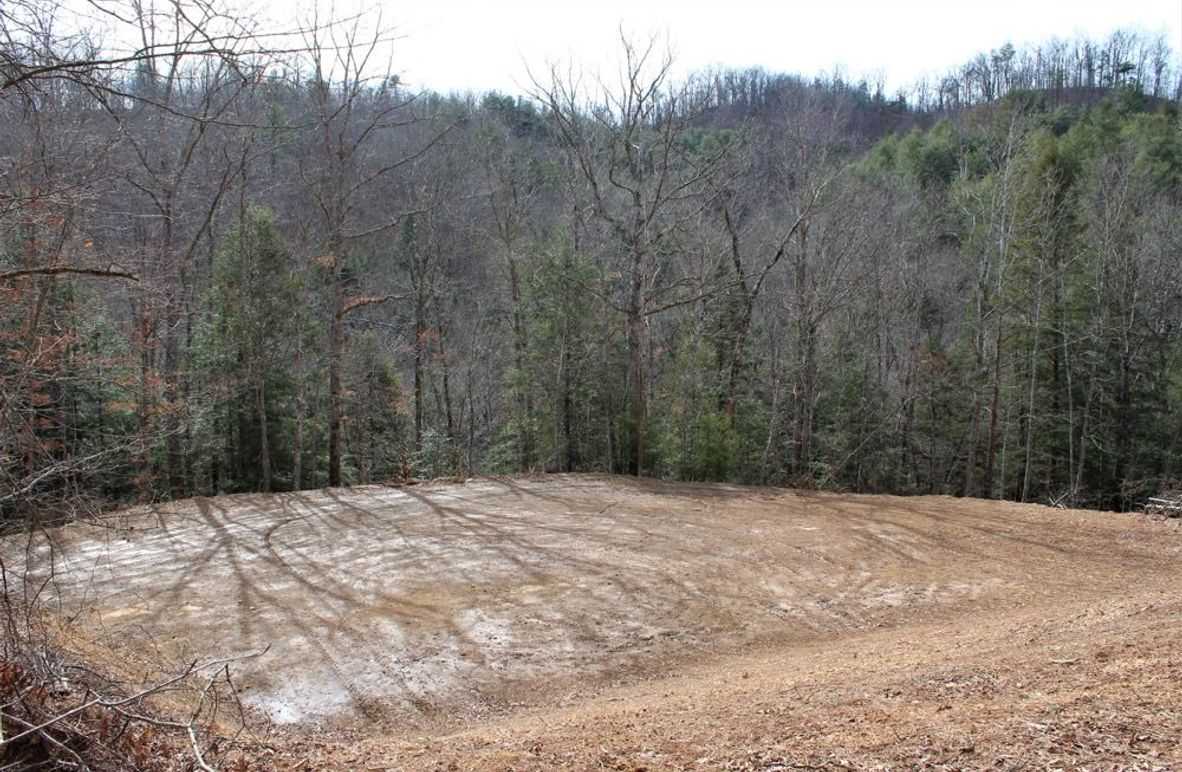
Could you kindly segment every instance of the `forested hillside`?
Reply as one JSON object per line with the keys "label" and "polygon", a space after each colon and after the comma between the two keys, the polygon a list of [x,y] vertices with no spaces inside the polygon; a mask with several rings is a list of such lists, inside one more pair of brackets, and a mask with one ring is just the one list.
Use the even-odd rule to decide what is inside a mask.
{"label": "forested hillside", "polygon": [[310,32],[280,53],[259,36],[208,37],[202,19],[140,17],[148,45],[126,61],[106,59],[76,36],[56,36],[29,4],[0,14],[0,511],[5,520],[70,515],[80,506],[234,491],[287,490],[425,477],[539,470],[592,471],[896,493],[941,493],[1123,509],[1177,481],[1182,457],[1182,132],[1177,57],[1162,40],[1129,34],[978,55],[940,81],[894,97],[860,82],[721,70],[676,83],[660,46],[623,42],[621,72],[599,80],[562,68],[532,75],[532,96],[444,96],[407,90],[358,33]]}

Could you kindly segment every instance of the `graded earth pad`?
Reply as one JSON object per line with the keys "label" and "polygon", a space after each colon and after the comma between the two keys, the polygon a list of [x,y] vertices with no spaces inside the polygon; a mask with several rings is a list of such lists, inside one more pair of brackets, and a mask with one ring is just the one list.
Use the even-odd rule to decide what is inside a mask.
{"label": "graded earth pad", "polygon": [[1182,536],[1176,526],[1133,516],[940,497],[855,496],[593,476],[555,476],[202,498],[123,513],[104,524],[62,527],[31,548],[42,572],[52,555],[61,612],[124,650],[139,648],[176,661],[263,653],[232,666],[245,703],[274,727],[257,747],[260,759],[290,769],[443,768],[790,769],[797,765],[1001,766],[1091,763],[1168,768],[1179,761],[1182,638],[1179,633]]}

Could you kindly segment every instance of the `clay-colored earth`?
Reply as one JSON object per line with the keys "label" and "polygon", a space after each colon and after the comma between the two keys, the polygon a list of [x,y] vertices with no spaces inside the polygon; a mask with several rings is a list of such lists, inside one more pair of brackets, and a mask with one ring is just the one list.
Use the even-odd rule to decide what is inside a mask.
{"label": "clay-colored earth", "polygon": [[[565,475],[199,499],[125,513],[104,525],[77,525],[51,532],[59,609],[92,634],[121,648],[175,660],[265,653],[233,664],[236,683],[257,722],[247,746],[255,761],[283,769],[530,769],[1065,768],[1172,769],[1182,764],[1182,529],[1146,517],[940,497],[858,496]],[[33,546],[44,572],[50,547]]]}

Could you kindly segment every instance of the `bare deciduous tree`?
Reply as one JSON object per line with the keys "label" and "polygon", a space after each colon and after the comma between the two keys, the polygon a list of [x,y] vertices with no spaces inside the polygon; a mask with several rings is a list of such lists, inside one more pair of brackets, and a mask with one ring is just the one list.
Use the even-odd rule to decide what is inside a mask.
{"label": "bare deciduous tree", "polygon": [[621,34],[623,61],[617,85],[601,81],[588,97],[573,74],[564,78],[555,66],[546,85],[534,80],[535,95],[547,108],[576,175],[583,181],[593,215],[608,228],[613,246],[607,251],[608,273],[622,284],[619,300],[609,300],[625,316],[632,437],[631,472],[644,474],[648,412],[647,357],[649,317],[691,302],[701,295],[700,277],[678,276],[671,260],[676,233],[705,206],[701,187],[716,171],[725,148],[708,157],[693,157],[683,143],[697,109],[695,89],[676,89],[671,82],[672,56],[661,51],[656,37],[639,46]]}

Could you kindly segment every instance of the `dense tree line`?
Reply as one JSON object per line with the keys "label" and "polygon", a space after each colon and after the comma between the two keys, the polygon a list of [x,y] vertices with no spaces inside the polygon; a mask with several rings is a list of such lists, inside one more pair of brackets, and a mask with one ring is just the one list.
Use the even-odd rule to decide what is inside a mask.
{"label": "dense tree line", "polygon": [[675,84],[659,47],[623,43],[620,78],[584,82],[559,69],[535,75],[531,97],[416,94],[374,63],[379,46],[352,27],[308,31],[282,58],[237,31],[214,46],[177,17],[138,17],[143,39],[175,41],[122,60],[104,59],[79,41],[8,14],[0,64],[0,507],[6,519],[71,515],[81,505],[231,491],[285,490],[420,477],[540,470],[598,471],[904,493],[941,493],[1122,508],[1176,480],[1182,448],[1182,145],[1176,59],[1164,42],[1120,32],[1103,44],[1080,40],[1027,50],[999,49],[909,97],[888,98],[867,83],[718,71]]}

